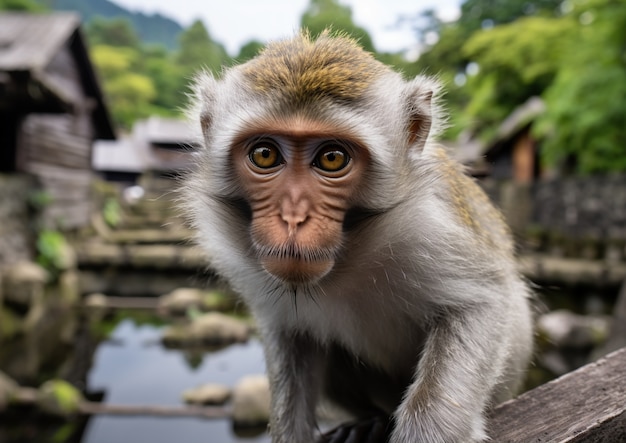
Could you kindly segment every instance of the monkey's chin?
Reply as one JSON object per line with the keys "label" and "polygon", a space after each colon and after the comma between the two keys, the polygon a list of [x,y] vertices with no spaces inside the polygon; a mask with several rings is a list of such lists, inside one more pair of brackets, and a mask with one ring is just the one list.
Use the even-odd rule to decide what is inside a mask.
{"label": "monkey's chin", "polygon": [[319,280],[329,273],[336,262],[332,259],[314,260],[314,261],[291,258],[263,257],[261,261],[262,266],[267,272],[286,283],[298,284],[299,283],[313,283]]}

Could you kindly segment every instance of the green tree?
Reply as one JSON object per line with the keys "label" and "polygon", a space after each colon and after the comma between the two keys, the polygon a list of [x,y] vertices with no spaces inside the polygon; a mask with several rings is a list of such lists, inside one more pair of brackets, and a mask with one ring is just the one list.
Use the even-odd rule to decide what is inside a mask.
{"label": "green tree", "polygon": [[577,160],[577,171],[581,173],[592,173],[610,171],[626,171],[626,3],[618,0],[587,0],[573,3],[574,8],[568,16],[578,24],[578,32],[570,38],[558,74],[543,96],[548,109],[534,129],[539,136],[544,137],[543,150],[544,159],[550,164],[557,164],[571,156]]}
{"label": "green tree", "polygon": [[562,0],[467,0],[461,4],[461,15],[458,21],[458,25],[468,35],[483,28],[488,28],[499,25],[510,23],[520,18],[528,16],[545,16],[552,17],[560,15]]}
{"label": "green tree", "polygon": [[230,60],[223,46],[217,42],[213,41],[202,21],[196,20],[189,28],[182,32],[179,38],[179,44],[180,48],[176,58],[176,62],[182,69],[185,75],[190,75],[200,69],[207,69],[215,73],[220,73],[222,65],[230,61]]}
{"label": "green tree", "polygon": [[237,62],[242,63],[254,57],[264,48],[264,44],[256,40],[252,40],[242,46],[236,59]]}
{"label": "green tree", "polygon": [[374,46],[371,38],[365,29],[355,24],[352,18],[352,12],[350,7],[339,4],[338,0],[312,0],[301,18],[301,27],[308,30],[314,38],[327,29],[344,32],[359,41],[360,45],[366,50],[371,52],[375,52]]}
{"label": "green tree", "polygon": [[131,23],[126,19],[121,18],[107,19],[100,17],[96,17],[86,25],[86,33],[89,43],[94,46],[99,45],[105,45],[119,47],[129,47],[138,48],[140,44],[139,38]]}
{"label": "green tree", "polygon": [[43,5],[39,4],[36,0],[0,0],[0,10],[11,11],[37,12],[45,12],[47,8]]}
{"label": "green tree", "polygon": [[[486,28],[513,22],[518,19],[533,15],[552,17],[560,15],[560,0],[467,0],[461,4],[461,15],[458,20],[449,23],[441,21],[431,9],[411,17],[403,17],[402,22],[412,24],[422,48],[421,55],[409,71],[414,74],[422,72],[438,76],[445,84],[447,93],[444,99],[451,115],[451,124],[444,136],[453,137],[466,126],[473,125],[476,119],[475,112],[481,112],[480,121],[491,124],[506,113],[510,106],[488,108],[487,104],[497,102],[499,91],[491,90],[490,85],[504,90],[507,83],[516,95],[523,96],[527,93],[517,93],[514,78],[500,76],[486,79],[478,86],[471,76],[472,70],[478,66],[468,52],[461,50],[469,39]],[[470,101],[474,101],[471,114],[465,111]],[[500,44],[497,49],[505,51],[505,56],[511,52]],[[481,78],[489,70],[481,66]],[[488,45],[490,37],[485,37],[483,44]],[[477,105],[483,101],[485,106]],[[526,39],[533,38],[527,35]]]}
{"label": "green tree", "polygon": [[154,110],[157,114],[165,116],[176,116],[180,114],[180,110],[186,100],[187,85],[189,80],[178,65],[172,61],[171,55],[164,47],[158,46],[153,46],[144,49],[143,54],[143,73],[151,79],[157,92],[151,103],[155,106]]}
{"label": "green tree", "polygon": [[138,72],[137,67],[142,59],[140,52],[132,48],[125,48],[102,45],[92,47],[91,54],[94,63],[98,68],[102,76],[104,90],[111,105],[113,117],[117,124],[128,129],[136,119],[146,117],[153,113],[151,102],[156,98],[157,91],[151,78]]}
{"label": "green tree", "polygon": [[559,19],[538,17],[521,18],[509,24],[475,32],[462,48],[463,54],[479,68],[480,74],[469,78],[467,86],[467,93],[470,98],[465,113],[467,118],[475,122],[477,130],[485,136],[490,136],[501,121],[505,118],[518,106],[531,97],[541,95],[553,80],[561,64],[562,55],[567,44],[577,31],[576,24],[568,18]]}

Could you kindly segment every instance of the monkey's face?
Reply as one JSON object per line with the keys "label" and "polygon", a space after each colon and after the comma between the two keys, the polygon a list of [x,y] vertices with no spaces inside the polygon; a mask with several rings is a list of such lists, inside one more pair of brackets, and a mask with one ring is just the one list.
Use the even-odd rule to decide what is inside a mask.
{"label": "monkey's face", "polygon": [[346,212],[351,206],[353,197],[361,179],[367,158],[367,152],[354,138],[337,128],[330,128],[316,123],[299,120],[290,120],[247,131],[239,137],[233,148],[231,160],[252,213],[250,232],[253,247],[261,264],[266,271],[285,282],[294,283],[317,281],[333,269],[342,243],[342,227]]}

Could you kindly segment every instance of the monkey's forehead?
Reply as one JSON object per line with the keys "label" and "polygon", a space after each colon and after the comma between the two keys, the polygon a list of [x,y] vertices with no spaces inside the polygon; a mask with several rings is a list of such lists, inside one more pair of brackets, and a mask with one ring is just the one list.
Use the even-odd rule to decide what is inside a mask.
{"label": "monkey's forehead", "polygon": [[366,90],[389,69],[360,47],[354,40],[344,37],[334,37],[324,34],[316,40],[312,40],[304,33],[292,39],[270,44],[259,56],[241,66],[242,74],[256,92],[281,97],[291,105],[310,103],[323,98],[340,101],[355,101],[362,97]]}

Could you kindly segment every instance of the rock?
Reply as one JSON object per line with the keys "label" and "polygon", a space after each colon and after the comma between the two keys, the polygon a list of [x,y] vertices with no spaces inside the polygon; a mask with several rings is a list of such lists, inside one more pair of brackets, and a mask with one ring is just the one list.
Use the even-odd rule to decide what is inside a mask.
{"label": "rock", "polygon": [[93,293],[86,296],[84,300],[84,306],[89,309],[92,309],[98,311],[107,309],[107,299],[106,295],[99,293]]}
{"label": "rock", "polygon": [[11,302],[23,306],[29,306],[40,301],[43,297],[44,287],[49,278],[48,272],[40,266],[32,262],[24,261],[13,265],[5,271],[3,281],[3,297],[5,302]]}
{"label": "rock", "polygon": [[76,306],[80,299],[79,277],[77,269],[69,269],[60,273],[58,281],[58,290],[62,301],[68,306]]}
{"label": "rock", "polygon": [[235,301],[234,297],[221,291],[213,290],[208,291],[194,288],[179,288],[171,292],[160,297],[158,306],[159,312],[165,315],[178,316],[185,316],[191,308],[203,311],[225,311],[230,310],[234,307]]}
{"label": "rock", "polygon": [[253,375],[242,378],[233,390],[233,419],[235,427],[242,427],[257,426],[269,422],[270,406],[270,397],[269,382],[266,375]]}
{"label": "rock", "polygon": [[62,380],[49,380],[39,388],[37,398],[37,405],[43,411],[49,414],[63,417],[67,417],[75,414],[79,411],[80,403],[84,400],[82,394],[73,386],[67,382]]}
{"label": "rock", "polygon": [[540,317],[537,323],[537,331],[544,336],[548,342],[557,347],[574,348],[582,348],[595,346],[604,342],[607,338],[610,326],[610,321],[608,317],[602,316],[587,316],[579,315],[567,310],[556,310]]}
{"label": "rock", "polygon": [[221,313],[211,312],[199,316],[193,319],[190,323],[182,325],[174,325],[169,327],[164,330],[162,338],[163,343],[167,346],[178,347],[193,347],[205,345],[222,345],[240,342],[245,342],[249,338],[250,328],[246,323]]}
{"label": "rock", "polygon": [[194,288],[180,288],[160,297],[159,296],[158,308],[159,312],[166,315],[179,316],[186,315],[189,309],[199,309],[202,304],[202,291]]}
{"label": "rock", "polygon": [[231,396],[231,389],[225,386],[217,384],[206,384],[187,390],[185,390],[182,395],[185,402],[190,404],[201,405],[223,405]]}
{"label": "rock", "polygon": [[0,413],[5,410],[13,395],[18,389],[18,384],[4,373],[0,371]]}
{"label": "rock", "polygon": [[219,312],[231,311],[236,307],[236,297],[234,294],[216,290],[204,291],[202,295],[201,306],[202,310],[207,311],[221,311]]}

